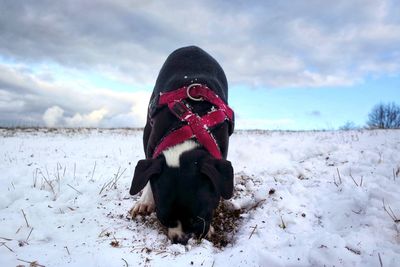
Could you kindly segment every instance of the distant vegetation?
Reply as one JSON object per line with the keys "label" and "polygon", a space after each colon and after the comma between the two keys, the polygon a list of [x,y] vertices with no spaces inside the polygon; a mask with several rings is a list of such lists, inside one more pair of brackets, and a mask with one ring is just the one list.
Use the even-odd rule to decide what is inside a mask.
{"label": "distant vegetation", "polygon": [[351,121],[347,121],[343,126],[339,127],[339,130],[343,130],[346,131],[359,129],[361,127],[358,127],[355,123]]}
{"label": "distant vegetation", "polygon": [[381,103],[374,106],[368,116],[367,127],[373,129],[396,129],[400,128],[400,106],[399,106],[393,102],[385,104]]}
{"label": "distant vegetation", "polygon": [[379,103],[373,107],[368,115],[368,119],[365,126],[359,126],[355,124],[355,123],[351,121],[347,121],[343,126],[339,127],[339,130],[345,130],[343,131],[362,129],[362,128],[367,129],[400,129],[400,106],[393,102],[389,103]]}

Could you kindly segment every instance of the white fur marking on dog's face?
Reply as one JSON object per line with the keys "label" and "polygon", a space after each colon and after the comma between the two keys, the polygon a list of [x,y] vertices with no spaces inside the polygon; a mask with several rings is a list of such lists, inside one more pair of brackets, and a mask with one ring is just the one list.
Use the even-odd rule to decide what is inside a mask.
{"label": "white fur marking on dog's face", "polygon": [[195,141],[191,140],[187,140],[187,141],[172,147],[164,151],[163,153],[166,159],[166,162],[167,166],[172,167],[179,167],[180,165],[180,155],[185,152],[193,149],[199,146]]}
{"label": "white fur marking on dog's face", "polygon": [[172,228],[168,228],[168,236],[170,240],[173,240],[174,238],[178,238],[178,239],[182,237],[184,233],[183,232],[181,223],[178,219],[177,224],[178,224],[177,227]]}

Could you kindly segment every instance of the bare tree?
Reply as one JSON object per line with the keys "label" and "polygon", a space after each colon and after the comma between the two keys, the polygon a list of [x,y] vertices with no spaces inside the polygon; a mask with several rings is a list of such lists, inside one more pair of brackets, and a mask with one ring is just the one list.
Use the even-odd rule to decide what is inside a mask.
{"label": "bare tree", "polygon": [[357,127],[356,124],[352,121],[347,121],[345,124],[339,127],[339,130],[347,131],[359,129],[358,125]]}
{"label": "bare tree", "polygon": [[369,118],[367,124],[369,128],[385,129],[389,129],[400,128],[400,107],[393,102],[387,104],[381,103],[374,106],[368,116]]}

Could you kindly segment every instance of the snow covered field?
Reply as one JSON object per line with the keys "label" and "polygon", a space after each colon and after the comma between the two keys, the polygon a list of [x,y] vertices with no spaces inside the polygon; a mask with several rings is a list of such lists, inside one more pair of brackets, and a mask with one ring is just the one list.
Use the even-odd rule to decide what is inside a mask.
{"label": "snow covered field", "polygon": [[129,130],[100,130],[20,131],[0,130],[0,266],[34,265],[39,266],[272,266],[400,266],[400,163],[400,131],[299,132],[237,132],[232,136],[228,158],[235,168],[236,190],[234,199],[230,200],[231,206],[241,210],[241,220],[231,243],[223,248],[215,247],[209,240],[191,241],[186,246],[170,244],[154,217],[131,220],[127,213],[138,197],[131,197],[128,192],[136,162],[143,157],[141,131]]}

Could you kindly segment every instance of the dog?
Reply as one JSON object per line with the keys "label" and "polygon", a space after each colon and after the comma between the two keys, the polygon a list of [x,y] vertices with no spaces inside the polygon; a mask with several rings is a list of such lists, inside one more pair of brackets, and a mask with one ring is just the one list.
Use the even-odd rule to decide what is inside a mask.
{"label": "dog", "polygon": [[228,85],[225,73],[217,61],[201,48],[194,46],[190,46],[177,49],[168,56],[159,73],[149,104],[147,120],[143,135],[143,142],[146,159],[138,161],[134,173],[129,194],[134,195],[143,190],[142,195],[131,210],[132,217],[139,215],[146,215],[151,213],[155,210],[158,220],[168,228],[168,237],[174,243],[186,244],[191,237],[199,239],[212,234],[213,230],[211,223],[214,212],[222,198],[227,199],[231,198],[233,193],[233,168],[231,162],[226,159],[228,150],[229,138],[232,134],[234,129],[234,114],[228,105]]}

